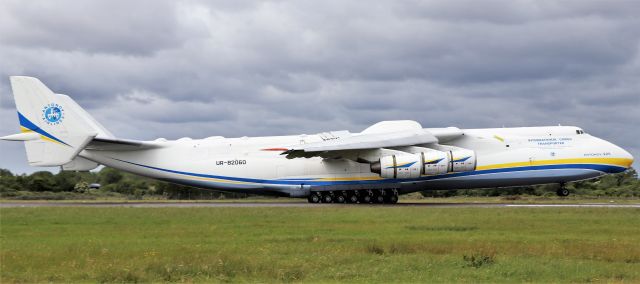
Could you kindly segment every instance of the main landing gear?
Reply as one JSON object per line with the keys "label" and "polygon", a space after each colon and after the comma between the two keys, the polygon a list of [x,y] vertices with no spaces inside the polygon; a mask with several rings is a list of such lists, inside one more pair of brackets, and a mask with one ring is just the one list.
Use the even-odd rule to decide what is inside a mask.
{"label": "main landing gear", "polygon": [[321,195],[317,194],[310,194],[308,197],[308,202],[311,203],[320,203],[321,199]]}
{"label": "main landing gear", "polygon": [[565,187],[565,183],[561,183],[559,188],[557,190],[556,194],[561,197],[565,197],[569,195],[570,193],[570,191]]}
{"label": "main landing gear", "polygon": [[354,190],[311,192],[308,198],[308,203],[349,203],[353,204],[357,203],[364,204],[394,204],[398,202],[398,193],[396,189],[371,189],[369,190]]}

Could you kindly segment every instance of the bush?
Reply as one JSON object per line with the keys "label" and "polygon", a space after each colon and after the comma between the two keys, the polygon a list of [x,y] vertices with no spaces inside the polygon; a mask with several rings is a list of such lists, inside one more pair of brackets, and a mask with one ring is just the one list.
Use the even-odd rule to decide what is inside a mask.
{"label": "bush", "polygon": [[495,263],[495,251],[478,251],[480,252],[475,252],[468,254],[463,255],[463,259],[465,262],[465,266],[469,267],[478,268],[489,265]]}
{"label": "bush", "polygon": [[89,185],[87,182],[81,181],[77,183],[76,184],[74,187],[74,191],[80,193],[85,193],[89,191],[90,190]]}

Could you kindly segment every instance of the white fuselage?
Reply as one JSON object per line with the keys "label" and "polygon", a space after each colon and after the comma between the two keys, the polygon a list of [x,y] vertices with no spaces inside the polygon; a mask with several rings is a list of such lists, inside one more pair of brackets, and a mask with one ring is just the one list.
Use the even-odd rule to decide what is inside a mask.
{"label": "white fuselage", "polygon": [[440,144],[472,149],[477,152],[477,167],[475,171],[426,176],[410,179],[386,179],[371,171],[369,164],[346,159],[327,159],[319,157],[289,159],[282,153],[285,146],[318,142],[324,139],[319,135],[307,135],[233,138],[213,137],[198,140],[185,138],[174,141],[161,141],[162,147],[143,151],[107,151],[85,150],[79,155],[95,162],[136,174],[180,184],[227,191],[300,197],[308,196],[310,191],[367,189],[376,188],[395,188],[401,193],[435,189],[476,188],[499,187],[548,183],[561,183],[591,178],[605,174],[624,171],[633,161],[632,156],[616,145],[584,133],[578,127],[549,127],[498,128],[490,129],[466,129],[461,137]]}
{"label": "white fuselage", "polygon": [[309,197],[309,202],[332,202],[335,195],[337,202],[356,202],[369,203],[372,197],[378,202],[396,203],[398,194],[431,189],[481,188],[548,183],[562,183],[596,177],[608,173],[622,172],[632,164],[633,158],[629,153],[611,143],[586,134],[580,128],[567,126],[480,129],[438,128],[423,128],[417,121],[403,120],[382,121],[368,127],[361,132],[335,131],[309,135],[229,138],[217,137],[196,140],[192,139],[140,141],[117,138],[68,96],[55,93],[37,78],[24,76],[11,76],[10,80],[18,114],[21,133],[0,137],[0,140],[24,141],[29,164],[33,166],[60,166],[63,170],[86,171],[96,168],[100,164],[141,175],[176,183],[218,190],[297,197]]}

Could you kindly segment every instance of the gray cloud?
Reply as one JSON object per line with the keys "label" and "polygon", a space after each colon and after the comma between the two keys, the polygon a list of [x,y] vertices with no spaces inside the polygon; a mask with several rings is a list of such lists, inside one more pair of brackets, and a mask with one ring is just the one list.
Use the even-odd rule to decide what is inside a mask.
{"label": "gray cloud", "polygon": [[[391,119],[414,119],[426,127],[457,126],[464,128],[573,124],[631,150],[636,157],[640,156],[637,140],[640,99],[640,4],[630,1],[414,1],[380,1],[372,3],[336,1],[255,2],[251,1],[61,1],[4,1],[0,14],[0,78],[18,74],[38,77],[54,90],[72,96],[117,136],[136,139],[203,137],[212,135],[243,136],[306,133],[340,129],[360,130],[377,121]],[[14,133],[18,127],[7,78],[0,81],[0,133]],[[28,172],[21,144],[0,143],[0,167]]]}
{"label": "gray cloud", "polygon": [[3,24],[0,30],[1,40],[10,45],[22,48],[73,51],[92,53],[110,53],[126,55],[148,55],[159,50],[178,47],[193,34],[191,30],[183,29],[178,21],[179,13],[172,1],[123,1],[65,1],[61,2],[41,1],[26,2],[22,1],[11,1],[3,7]]}

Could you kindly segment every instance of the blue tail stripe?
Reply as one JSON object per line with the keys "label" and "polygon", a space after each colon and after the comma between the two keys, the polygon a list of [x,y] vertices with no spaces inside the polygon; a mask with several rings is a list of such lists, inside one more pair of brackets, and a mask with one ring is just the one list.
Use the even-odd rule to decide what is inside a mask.
{"label": "blue tail stripe", "polygon": [[40,134],[46,137],[61,143],[65,145],[70,146],[70,145],[61,140],[57,138],[40,128],[29,120],[19,112],[18,111],[19,121],[19,122],[21,126],[31,130]]}

